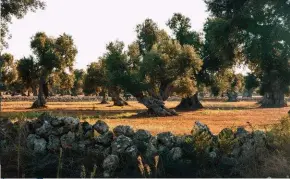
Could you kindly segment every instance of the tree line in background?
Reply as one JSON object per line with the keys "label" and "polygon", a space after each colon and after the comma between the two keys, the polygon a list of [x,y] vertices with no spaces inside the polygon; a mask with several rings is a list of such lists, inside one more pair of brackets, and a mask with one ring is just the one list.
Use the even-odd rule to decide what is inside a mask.
{"label": "tree line in background", "polygon": [[[225,0],[204,0],[211,14],[204,26],[202,34],[192,30],[190,19],[180,13],[176,13],[165,23],[171,31],[170,35],[158,26],[152,19],[147,19],[142,23],[136,26],[136,40],[127,46],[121,41],[109,42],[106,46],[106,52],[97,61],[90,64],[86,71],[73,69],[77,50],[72,37],[67,34],[63,34],[58,37],[51,37],[43,32],[36,33],[31,40],[31,48],[35,56],[25,57],[16,61],[11,54],[3,54],[4,64],[2,71],[2,79],[6,85],[8,91],[29,91],[38,95],[38,99],[34,102],[33,107],[43,107],[46,103],[46,99],[51,93],[58,94],[68,94],[77,95],[81,94],[92,95],[100,93],[103,97],[102,103],[106,103],[108,93],[112,98],[115,106],[128,105],[121,95],[128,92],[148,108],[147,113],[161,116],[176,115],[175,111],[164,106],[164,102],[172,95],[177,95],[183,98],[177,108],[182,109],[192,109],[203,108],[198,98],[199,94],[210,93],[215,96],[227,95],[229,101],[236,101],[238,94],[246,91],[249,97],[258,88],[259,93],[264,96],[260,104],[264,107],[281,107],[286,106],[285,95],[289,94],[290,76],[290,22],[290,3],[285,0],[276,1],[264,0],[243,0],[239,1]],[[239,65],[247,65],[252,72],[245,77],[240,74],[235,74],[233,68]],[[38,0],[29,0],[32,10],[43,6]]]}

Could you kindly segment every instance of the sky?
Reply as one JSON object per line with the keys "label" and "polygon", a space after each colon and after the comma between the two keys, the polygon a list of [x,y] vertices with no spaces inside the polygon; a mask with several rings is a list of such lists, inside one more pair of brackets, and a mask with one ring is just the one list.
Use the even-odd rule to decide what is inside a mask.
{"label": "sky", "polygon": [[10,47],[4,51],[13,54],[16,59],[32,54],[30,47],[30,39],[35,33],[41,31],[46,33],[47,35],[56,37],[64,33],[71,34],[78,49],[78,54],[76,58],[75,68],[81,68],[85,69],[88,64],[96,60],[105,53],[105,45],[111,41],[119,40],[124,41],[127,46],[136,39],[135,26],[141,23],[147,18],[151,18],[158,24],[160,28],[164,29],[170,32],[166,26],[166,22],[176,12],[181,13],[191,19],[192,29],[201,32],[204,24],[208,16],[208,12],[206,12],[206,6],[203,0],[127,0],[46,0],[47,5],[45,10],[39,10],[34,13],[30,12],[21,20],[13,19],[13,23],[9,26],[12,37],[8,42]]}

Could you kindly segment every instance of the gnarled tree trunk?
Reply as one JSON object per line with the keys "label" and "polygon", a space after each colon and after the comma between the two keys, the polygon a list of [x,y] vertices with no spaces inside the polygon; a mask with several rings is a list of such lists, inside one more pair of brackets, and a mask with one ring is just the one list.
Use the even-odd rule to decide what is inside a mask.
{"label": "gnarled tree trunk", "polygon": [[38,95],[37,90],[37,88],[36,87],[32,87],[32,90],[33,96],[37,96]]}
{"label": "gnarled tree trunk", "polygon": [[237,102],[238,100],[238,93],[236,92],[227,92],[227,94],[228,100],[226,101],[231,102]]}
{"label": "gnarled tree trunk", "polygon": [[252,98],[253,94],[253,89],[251,89],[247,91],[247,97]]}
{"label": "gnarled tree trunk", "polygon": [[46,99],[48,95],[48,91],[47,84],[44,77],[41,77],[39,82],[39,86],[38,97],[37,99],[33,104],[31,108],[41,108],[46,107]]}
{"label": "gnarled tree trunk", "polygon": [[124,106],[129,104],[120,96],[120,92],[117,90],[113,90],[112,88],[111,94],[113,103],[115,103],[112,105],[117,106]]}
{"label": "gnarled tree trunk", "polygon": [[287,105],[287,103],[285,99],[285,95],[281,86],[283,86],[279,80],[275,80],[277,81],[272,81],[270,85],[269,84],[270,88],[268,87],[265,92],[263,96],[263,98],[261,102],[261,107],[286,107]]}
{"label": "gnarled tree trunk", "polygon": [[285,107],[287,106],[287,102],[286,102],[284,93],[281,91],[280,90],[273,92],[269,92],[265,93],[261,102],[261,107]]}
{"label": "gnarled tree trunk", "polygon": [[109,104],[108,99],[107,92],[104,90],[102,90],[102,99],[101,104]]}
{"label": "gnarled tree trunk", "polygon": [[196,93],[192,96],[186,98],[182,98],[181,102],[180,103],[176,108],[180,110],[194,110],[203,108],[203,106],[200,102],[198,98],[198,92]]}
{"label": "gnarled tree trunk", "polygon": [[141,103],[147,107],[148,109],[146,113],[147,115],[152,116],[176,116],[177,114],[175,110],[171,109],[165,107],[165,102],[164,104],[163,100],[152,97],[143,96],[143,94],[139,95],[135,95],[135,96],[140,104]]}

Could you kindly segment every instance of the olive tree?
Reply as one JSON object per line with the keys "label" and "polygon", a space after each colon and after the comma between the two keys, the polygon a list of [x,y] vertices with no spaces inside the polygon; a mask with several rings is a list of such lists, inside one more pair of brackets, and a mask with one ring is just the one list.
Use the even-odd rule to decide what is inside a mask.
{"label": "olive tree", "polygon": [[[189,18],[185,16],[180,13],[174,13],[172,17],[168,20],[167,25],[172,31],[174,36],[176,40],[178,40],[181,45],[189,45],[193,47],[198,55],[202,56],[202,51],[203,43],[200,36],[201,35],[196,32],[197,31],[191,30],[191,25],[190,18]],[[183,97],[180,103],[177,107],[177,109],[198,109],[203,108],[203,107],[198,98],[198,90],[195,88],[196,89],[191,89],[193,93],[194,94],[188,96],[184,95],[181,97]],[[185,82],[196,81],[195,82],[195,84],[189,83],[182,83],[190,86],[187,87],[193,88],[194,86],[198,88],[198,87],[203,85],[204,83],[204,78],[203,78],[201,70],[199,71],[193,71],[195,70],[191,71],[196,73],[189,74],[191,79],[190,81],[189,80],[189,79],[182,81]],[[185,88],[181,88],[179,89],[183,89]],[[190,94],[192,93],[188,93],[186,94]]]}
{"label": "olive tree", "polygon": [[75,71],[74,69],[74,82],[72,90],[72,95],[76,96],[79,95],[83,94],[83,88],[85,76],[86,75],[84,70],[80,69],[76,69]]}
{"label": "olive tree", "polygon": [[62,73],[67,70],[71,71],[73,70],[73,66],[77,52],[72,36],[68,35],[64,33],[57,38],[49,37],[43,32],[37,32],[32,38],[31,43],[31,47],[33,51],[37,58],[40,70],[40,74],[38,98],[33,104],[32,107],[35,108],[44,107],[46,103],[46,99],[48,96],[48,86],[47,81],[49,77],[53,72]]}
{"label": "olive tree", "polygon": [[101,59],[97,62],[93,62],[89,65],[88,66],[86,74],[84,80],[84,84],[83,88],[84,92],[86,95],[90,94],[94,94],[101,89],[102,99],[101,104],[108,104],[108,79],[106,75],[106,71],[104,67],[104,64],[102,59]]}
{"label": "olive tree", "polygon": [[106,60],[105,61],[108,75],[113,83],[119,86],[126,91],[132,94],[141,103],[145,105],[148,109],[147,113],[151,115],[164,116],[176,115],[175,111],[165,107],[164,103],[174,91],[181,95],[191,95],[194,91],[190,89],[186,90],[181,90],[181,88],[192,88],[195,83],[193,78],[188,77],[192,74],[199,71],[202,65],[202,61],[193,47],[188,45],[181,45],[178,41],[173,39],[163,30],[158,29],[157,24],[148,18],[144,23],[137,26],[137,41],[128,46],[128,51],[125,51],[123,43],[118,41],[109,43],[107,46]]}
{"label": "olive tree", "polygon": [[2,73],[2,80],[1,80],[4,84],[8,90],[12,83],[16,81],[17,79],[17,75],[16,64],[14,58],[12,54],[10,54],[6,53],[2,55],[3,61],[1,73]]}
{"label": "olive tree", "polygon": [[27,91],[28,89],[28,92],[29,94],[31,89],[35,97],[37,94],[37,83],[39,76],[39,67],[36,60],[33,56],[28,56],[30,57],[24,57],[19,60],[17,64],[18,79],[21,81],[24,86]]}
{"label": "olive tree", "polygon": [[259,81],[255,74],[249,73],[245,76],[244,82],[245,80],[245,88],[247,93],[247,97],[252,97],[253,91],[257,88],[258,88],[260,84],[259,85]]}
{"label": "olive tree", "polygon": [[0,51],[2,51],[4,47],[7,47],[8,45],[6,41],[8,36],[9,39],[12,36],[9,34],[9,30],[8,25],[12,23],[12,19],[14,18],[21,19],[30,11],[34,12],[38,9],[44,9],[45,5],[44,1],[40,0],[1,0],[1,31],[0,40],[1,44],[0,47]]}
{"label": "olive tree", "polygon": [[[241,51],[245,58],[243,59],[246,64],[254,64],[260,73],[259,76],[261,80],[261,87],[260,91],[263,96],[261,103],[263,107],[282,107],[287,105],[285,98],[285,94],[289,92],[290,77],[290,65],[289,61],[290,57],[290,31],[290,6],[289,1],[284,0],[280,1],[264,0],[242,0],[238,1],[226,0],[205,0],[212,17],[216,20],[216,29],[218,29],[215,40],[216,41],[215,45],[219,51],[214,51],[217,53],[222,53],[226,56],[234,54],[237,51]],[[232,63],[235,58],[223,58],[223,60]],[[221,48],[226,44],[229,48]]]}

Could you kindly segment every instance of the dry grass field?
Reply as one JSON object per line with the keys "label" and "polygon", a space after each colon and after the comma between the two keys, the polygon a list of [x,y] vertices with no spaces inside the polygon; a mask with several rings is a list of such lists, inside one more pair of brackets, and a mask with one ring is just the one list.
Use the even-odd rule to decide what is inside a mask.
{"label": "dry grass field", "polygon": [[[176,134],[189,134],[192,127],[195,121],[200,121],[208,125],[213,133],[218,133],[225,127],[234,128],[241,126],[246,127],[248,130],[257,129],[263,130],[268,128],[273,124],[277,123],[290,110],[290,107],[284,108],[274,108],[264,109],[257,106],[255,102],[236,102],[232,103],[224,102],[203,102],[204,109],[196,111],[179,111],[179,116],[169,117],[160,117],[144,118],[136,117],[137,112],[145,110],[144,106],[136,102],[129,102],[129,106],[123,107],[117,107],[110,105],[112,104],[103,105],[98,102],[48,102],[48,109],[43,109],[37,110],[33,109],[29,109],[32,103],[23,101],[16,102],[2,102],[2,116],[7,116],[11,118],[18,118],[22,117],[27,118],[34,118],[41,114],[44,111],[49,111],[55,114],[60,115],[76,116],[82,120],[86,120],[92,124],[96,122],[96,120],[101,119],[108,123],[112,128],[118,125],[129,125],[136,129],[144,129],[149,130],[153,135],[161,132],[170,131]],[[176,106],[178,102],[171,101],[166,103],[166,106],[172,108]]]}

